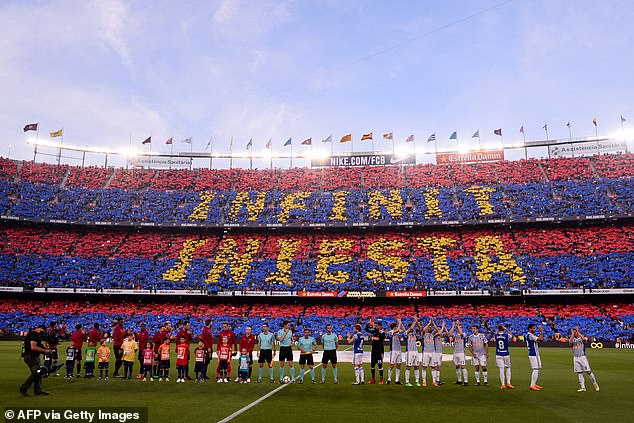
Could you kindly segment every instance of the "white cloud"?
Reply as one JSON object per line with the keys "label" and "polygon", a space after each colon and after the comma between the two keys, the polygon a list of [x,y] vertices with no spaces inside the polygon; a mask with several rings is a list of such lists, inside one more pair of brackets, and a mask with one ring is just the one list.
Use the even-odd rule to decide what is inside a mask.
{"label": "white cloud", "polygon": [[98,30],[98,33],[103,42],[113,49],[120,58],[123,64],[129,67],[133,66],[132,57],[126,40],[125,33],[126,23],[129,18],[127,9],[124,3],[120,0],[111,0],[107,1],[95,0],[93,4],[97,11],[100,26]]}

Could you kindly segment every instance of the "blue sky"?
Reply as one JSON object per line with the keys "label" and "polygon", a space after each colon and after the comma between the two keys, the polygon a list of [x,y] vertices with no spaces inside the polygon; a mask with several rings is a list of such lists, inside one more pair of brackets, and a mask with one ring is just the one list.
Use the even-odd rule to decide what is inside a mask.
{"label": "blue sky", "polygon": [[[593,116],[598,119],[600,135],[619,130],[621,114],[634,124],[634,46],[634,3],[630,0],[589,1],[581,0],[516,0],[446,28],[450,24],[499,4],[504,0],[422,2],[402,1],[247,1],[243,0],[199,1],[4,1],[0,3],[0,92],[4,93],[0,108],[0,154],[22,159],[33,159],[33,150],[21,129],[26,123],[40,122],[40,136],[64,126],[66,144],[127,148],[130,135],[134,146],[141,149],[140,141],[151,134],[154,150],[168,150],[163,141],[174,136],[175,150],[188,149],[179,140],[192,136],[195,150],[203,151],[210,137],[214,138],[214,151],[228,151],[232,136],[235,152],[243,152],[250,137],[259,153],[272,136],[275,151],[285,151],[282,144],[292,136],[296,153],[302,151],[301,141],[310,137],[320,149],[319,140],[331,134],[337,139],[350,131],[355,138],[355,150],[370,149],[359,141],[362,134],[373,131],[376,149],[389,146],[379,135],[393,131],[398,147],[409,134],[415,134],[421,147],[431,132],[436,132],[440,148],[450,148],[449,134],[456,130],[463,146],[474,142],[470,136],[479,128],[484,144],[497,141],[492,129],[503,127],[506,143],[520,139],[519,129],[523,124],[528,139],[544,139],[543,125],[548,122],[550,138],[568,138],[567,122],[571,120],[573,136],[594,135]],[[335,144],[335,151],[349,151],[351,146]],[[89,163],[101,163],[99,156],[88,156]]]}

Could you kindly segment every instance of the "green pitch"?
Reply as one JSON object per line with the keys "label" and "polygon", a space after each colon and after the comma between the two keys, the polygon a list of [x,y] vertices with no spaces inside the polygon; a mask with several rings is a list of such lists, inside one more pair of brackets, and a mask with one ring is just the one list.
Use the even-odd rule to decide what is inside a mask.
{"label": "green pitch", "polygon": [[[579,393],[577,376],[572,370],[572,355],[569,349],[541,349],[543,368],[538,383],[544,387],[541,392],[528,391],[530,372],[525,348],[516,348],[512,350],[513,369],[512,381],[516,389],[512,391],[500,391],[498,369],[494,366],[489,368],[490,387],[456,386],[454,366],[444,362],[441,379],[447,383],[439,388],[409,388],[392,384],[352,386],[353,376],[351,363],[340,363],[339,385],[332,385],[332,373],[329,367],[326,385],[289,385],[235,418],[235,422],[287,421],[316,419],[321,422],[416,421],[431,419],[438,421],[490,421],[516,422],[534,421],[563,422],[634,421],[634,350],[588,350],[588,356],[602,390],[597,393],[586,379],[587,392]],[[28,375],[28,370],[19,358],[19,342],[1,342],[0,349],[0,404],[4,406],[90,407],[109,406],[136,406],[149,407],[150,422],[204,422],[221,420],[278,387],[266,381],[261,384],[217,384],[212,380],[199,385],[191,381],[175,384],[175,368],[171,369],[172,382],[147,382],[112,379],[105,381],[77,379],[65,380],[61,376],[44,379],[44,388],[51,396],[23,398],[17,389]],[[365,364],[366,383],[370,378],[369,364]],[[474,383],[473,370],[470,366],[470,383]],[[321,368],[316,368],[318,383],[321,376]],[[264,377],[268,380],[268,371],[265,366]],[[278,378],[277,363],[274,376]],[[215,369],[215,361],[210,368]]]}

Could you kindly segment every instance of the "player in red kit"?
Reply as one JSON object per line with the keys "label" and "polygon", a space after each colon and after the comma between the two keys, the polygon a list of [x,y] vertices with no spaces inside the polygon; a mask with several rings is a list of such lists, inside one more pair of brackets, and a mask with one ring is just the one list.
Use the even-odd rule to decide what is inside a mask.
{"label": "player in red kit", "polygon": [[200,338],[203,342],[205,351],[205,356],[203,372],[201,379],[202,380],[208,379],[207,373],[209,364],[211,361],[213,353],[213,334],[211,330],[211,326],[212,322],[211,319],[207,319],[201,335]]}
{"label": "player in red kit", "polygon": [[152,368],[154,361],[155,353],[151,342],[146,342],[145,347],[141,349],[142,361],[141,373],[143,377],[142,381],[147,381],[148,373],[151,382],[153,381],[152,374]]}
{"label": "player in red kit", "polygon": [[143,372],[144,360],[143,355],[144,347],[148,342],[150,337],[149,333],[146,328],[146,324],[143,322],[139,324],[139,331],[135,335],[135,339],[137,343],[140,347],[138,355],[138,359],[140,364],[139,374],[137,375],[137,379],[141,379],[143,376]]}
{"label": "player in red kit", "polygon": [[[247,354],[249,357],[249,365],[247,383],[250,383],[251,379],[253,360],[252,354],[257,340],[256,336],[252,332],[251,326],[247,326],[245,330],[245,334],[241,338],[240,343],[240,347],[242,350],[246,350]],[[236,378],[236,382],[238,382],[240,378]]]}
{"label": "player in red kit", "polygon": [[[227,341],[230,347],[233,347],[233,351],[231,355],[235,355],[238,353],[237,342],[237,338],[235,334],[231,329],[228,322],[224,321],[223,324],[223,328],[220,333],[218,337],[218,349],[221,345],[221,341],[225,336],[227,339]],[[231,360],[229,359],[228,361],[227,378],[231,379]],[[219,379],[220,377],[219,369],[217,368],[216,378]]]}
{"label": "player in red kit", "polygon": [[84,329],[83,329],[81,324],[78,324],[75,331],[71,335],[71,339],[75,342],[75,346],[78,351],[75,358],[77,368],[77,372],[76,376],[81,378],[81,370],[82,350],[83,342],[87,341],[88,338]]}
{"label": "player in red kit", "polygon": [[125,336],[125,332],[123,324],[124,323],[123,319],[119,317],[115,326],[113,330],[113,347],[115,358],[115,366],[113,374],[114,379],[120,377],[118,373],[122,365],[122,361],[123,353],[122,345],[124,341]]}
{"label": "player in red kit", "polygon": [[219,362],[217,369],[217,374],[219,375],[217,379],[218,383],[230,381],[229,368],[230,363],[232,354],[232,348],[229,342],[228,337],[221,337],[221,342],[218,346],[217,351]]}

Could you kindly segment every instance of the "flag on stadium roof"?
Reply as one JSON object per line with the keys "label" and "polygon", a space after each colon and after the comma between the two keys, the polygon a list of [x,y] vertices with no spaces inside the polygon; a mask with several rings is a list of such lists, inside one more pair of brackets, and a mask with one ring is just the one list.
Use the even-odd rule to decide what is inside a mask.
{"label": "flag on stadium roof", "polygon": [[60,129],[60,130],[52,132],[50,132],[50,137],[52,138],[57,137],[61,137],[63,134],[63,129]]}
{"label": "flag on stadium roof", "polygon": [[287,146],[292,145],[292,138],[289,138],[283,146]]}
{"label": "flag on stadium roof", "polygon": [[252,141],[252,137],[247,144],[246,147],[246,149],[248,149],[252,148],[253,145]]}
{"label": "flag on stadium roof", "polygon": [[265,148],[270,149],[272,144],[272,138],[270,138],[267,142],[265,146]]}
{"label": "flag on stadium roof", "polygon": [[597,120],[595,116],[592,121],[595,127],[597,126]]}
{"label": "flag on stadium roof", "polygon": [[312,138],[309,138],[305,140],[300,144],[305,145],[312,145]]}
{"label": "flag on stadium roof", "polygon": [[143,145],[151,143],[151,136],[149,137],[143,141],[142,142]]}
{"label": "flag on stadium roof", "polygon": [[346,135],[345,135],[341,138],[340,143],[350,142],[352,139],[352,134],[348,134]]}
{"label": "flag on stadium roof", "polygon": [[210,138],[205,148],[206,151],[210,146],[212,142],[213,138],[214,137]]}
{"label": "flag on stadium roof", "polygon": [[620,116],[621,122],[622,123],[626,122],[626,120],[622,115]]}
{"label": "flag on stadium roof", "polygon": [[366,140],[372,140],[373,135],[371,131],[370,133],[364,134],[362,135],[361,140],[361,141]]}
{"label": "flag on stadium roof", "polygon": [[408,136],[405,141],[406,142],[414,142],[415,139],[413,134],[409,136]]}
{"label": "flag on stadium roof", "polygon": [[571,124],[569,120],[566,125],[569,129],[571,126]]}
{"label": "flag on stadium roof", "polygon": [[173,137],[170,137],[169,139],[165,141],[165,144],[168,145],[172,145],[173,143]]}
{"label": "flag on stadium roof", "polygon": [[457,141],[457,131],[455,131],[450,135],[449,139],[456,139]]}
{"label": "flag on stadium roof", "polygon": [[548,129],[547,124],[544,124],[543,128],[546,132]]}
{"label": "flag on stadium roof", "polygon": [[472,138],[480,138],[479,130],[478,130],[473,134]]}
{"label": "flag on stadium roof", "polygon": [[496,129],[493,131],[495,135],[502,136],[502,130],[503,129],[499,128],[497,129]]}
{"label": "flag on stadium roof", "polygon": [[385,139],[392,140],[393,138],[393,133],[391,132],[389,133],[387,133],[383,134],[383,138]]}
{"label": "flag on stadium roof", "polygon": [[332,141],[332,134],[327,137],[327,138],[322,140],[322,143],[331,143]]}
{"label": "flag on stadium roof", "polygon": [[524,128],[522,125],[519,131],[520,133],[524,133],[525,131],[524,132]]}
{"label": "flag on stadium roof", "polygon": [[23,130],[24,132],[31,131],[37,131],[38,127],[38,123],[31,123],[33,124],[28,124],[24,126]]}
{"label": "flag on stadium roof", "polygon": [[435,142],[436,140],[436,136],[435,132],[433,133],[428,137],[427,142]]}
{"label": "flag on stadium roof", "polygon": [[192,137],[188,137],[188,138],[182,140],[181,142],[183,143],[192,144]]}

